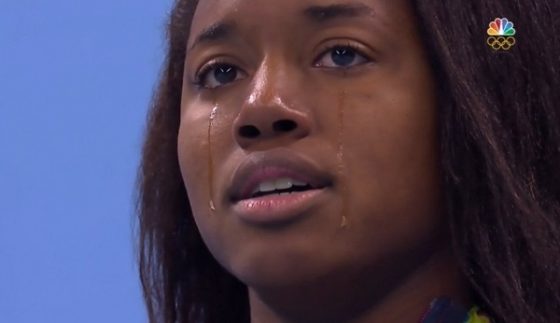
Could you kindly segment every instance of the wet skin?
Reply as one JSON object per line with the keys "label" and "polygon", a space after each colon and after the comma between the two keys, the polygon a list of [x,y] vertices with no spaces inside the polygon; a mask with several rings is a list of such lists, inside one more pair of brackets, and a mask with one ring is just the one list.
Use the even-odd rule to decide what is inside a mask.
{"label": "wet skin", "polygon": [[[201,0],[195,13],[190,33],[185,67],[178,149],[180,168],[197,225],[207,246],[220,264],[249,287],[252,322],[416,322],[432,298],[444,294],[465,301],[465,291],[451,255],[442,212],[437,130],[437,110],[435,84],[409,3],[402,1],[281,0]],[[310,208],[290,221],[263,224],[247,222],[234,213],[230,193],[233,174],[246,158],[278,153],[302,155],[329,176],[330,181]],[[278,120],[289,120],[289,127],[273,128]]]}

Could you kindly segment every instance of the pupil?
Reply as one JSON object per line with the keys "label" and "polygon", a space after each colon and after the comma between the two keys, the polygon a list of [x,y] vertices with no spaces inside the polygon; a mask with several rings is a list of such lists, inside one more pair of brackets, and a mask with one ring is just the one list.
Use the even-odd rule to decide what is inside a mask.
{"label": "pupil", "polygon": [[223,65],[216,68],[214,72],[214,76],[217,81],[222,84],[231,82],[235,80],[237,74],[235,68],[232,66],[227,65]]}
{"label": "pupil", "polygon": [[338,47],[333,50],[331,57],[334,63],[341,66],[346,66],[350,64],[354,61],[356,54],[353,50],[346,47]]}

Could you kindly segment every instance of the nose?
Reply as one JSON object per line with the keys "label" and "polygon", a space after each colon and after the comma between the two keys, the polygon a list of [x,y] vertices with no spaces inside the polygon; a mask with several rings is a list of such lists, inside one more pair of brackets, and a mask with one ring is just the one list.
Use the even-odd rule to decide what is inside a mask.
{"label": "nose", "polygon": [[298,102],[294,79],[284,70],[262,67],[255,75],[251,83],[249,94],[243,104],[233,124],[234,137],[241,148],[246,149],[257,146],[284,145],[308,136],[311,128],[309,113]]}

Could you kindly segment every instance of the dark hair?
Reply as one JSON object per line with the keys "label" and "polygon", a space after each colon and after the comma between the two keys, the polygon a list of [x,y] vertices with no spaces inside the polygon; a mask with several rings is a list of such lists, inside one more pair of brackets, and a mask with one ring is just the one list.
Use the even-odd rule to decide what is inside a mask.
{"label": "dark hair", "polygon": [[[560,108],[560,21],[556,16],[560,11],[560,2],[555,0],[486,1],[482,0],[413,0],[421,36],[424,40],[438,82],[439,100],[439,133],[446,213],[450,221],[453,245],[463,272],[468,279],[477,304],[498,322],[522,322],[541,323],[558,321],[560,314]],[[250,322],[247,288],[220,266],[205,247],[194,222],[178,165],[177,146],[184,61],[191,22],[198,0],[177,0],[171,13],[167,36],[169,44],[163,71],[149,114],[146,137],[138,177],[138,249],[140,276],[149,317],[151,323],[222,322]],[[515,23],[517,44],[509,51],[495,52],[486,45],[486,27],[496,16],[507,17]]]}

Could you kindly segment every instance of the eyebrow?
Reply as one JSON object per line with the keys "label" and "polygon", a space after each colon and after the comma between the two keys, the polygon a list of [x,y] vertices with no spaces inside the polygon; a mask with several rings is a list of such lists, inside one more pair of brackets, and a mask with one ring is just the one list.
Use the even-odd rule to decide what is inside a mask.
{"label": "eyebrow", "polygon": [[351,18],[365,16],[372,16],[374,12],[372,8],[361,3],[353,3],[349,4],[335,4],[324,6],[313,6],[306,8],[303,12],[304,16],[309,19],[317,23],[325,23],[336,19],[343,18]]}
{"label": "eyebrow", "polygon": [[[341,18],[352,18],[366,16],[372,16],[374,12],[372,8],[360,3],[350,3],[348,4],[335,4],[323,6],[312,6],[308,7],[301,12],[306,19],[318,24],[323,24]],[[232,37],[236,30],[236,26],[233,22],[227,21],[221,21],[210,26],[203,30],[195,39],[189,49],[189,51],[195,47],[203,43],[209,43],[221,41]]]}
{"label": "eyebrow", "polygon": [[202,43],[206,43],[215,42],[225,39],[231,36],[234,32],[235,28],[235,24],[228,22],[218,22],[203,30],[195,39],[189,49],[191,50]]}

